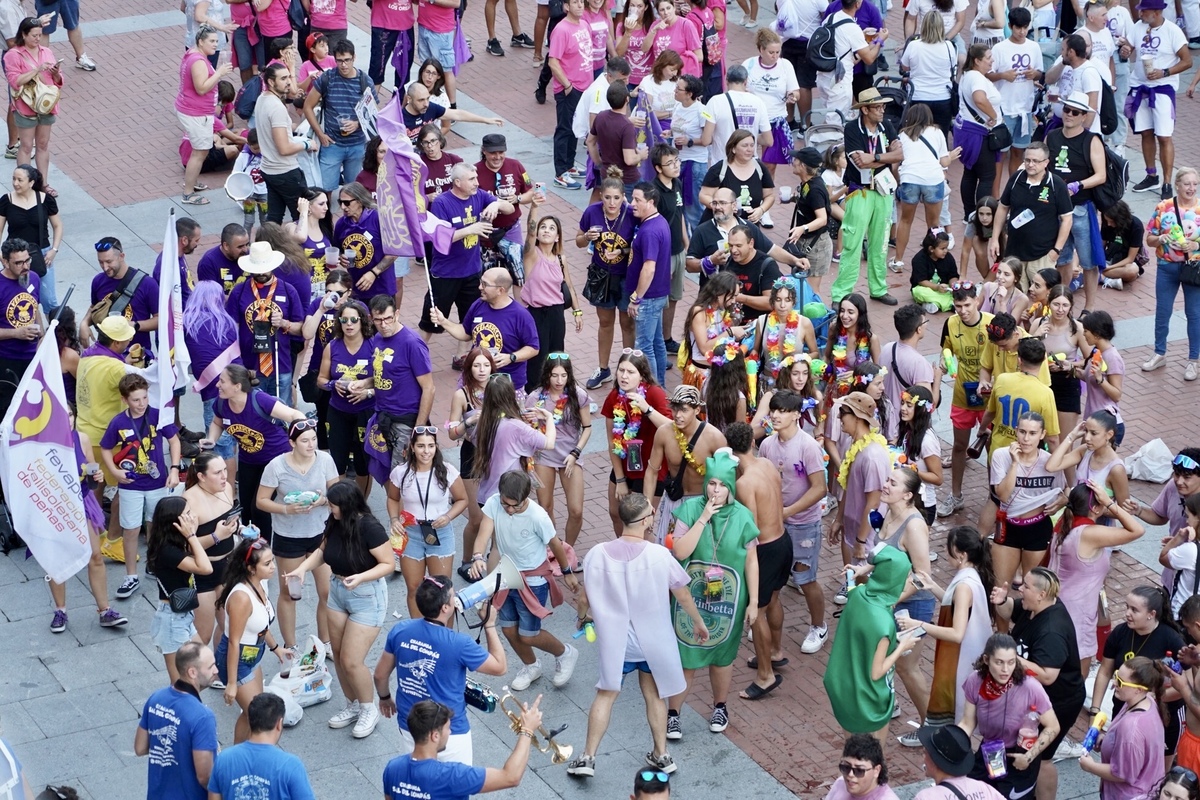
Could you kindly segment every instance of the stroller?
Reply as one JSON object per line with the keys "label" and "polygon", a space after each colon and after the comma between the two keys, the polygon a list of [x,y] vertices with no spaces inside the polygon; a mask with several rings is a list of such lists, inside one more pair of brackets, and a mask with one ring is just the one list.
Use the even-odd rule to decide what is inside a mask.
{"label": "stroller", "polygon": [[906,111],[912,100],[914,88],[908,79],[888,75],[884,75],[877,78],[874,85],[882,97],[889,101],[884,110],[884,119],[890,121],[899,129]]}
{"label": "stroller", "polygon": [[[806,114],[802,121],[804,127],[803,146],[816,148],[823,156],[831,149],[844,143],[845,117],[840,111],[828,110],[811,111]],[[829,121],[836,115],[836,122]],[[817,119],[824,119],[818,123]]]}

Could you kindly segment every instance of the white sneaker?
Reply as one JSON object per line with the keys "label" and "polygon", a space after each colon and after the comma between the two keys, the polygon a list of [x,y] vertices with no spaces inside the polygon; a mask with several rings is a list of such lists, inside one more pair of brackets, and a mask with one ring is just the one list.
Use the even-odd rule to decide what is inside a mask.
{"label": "white sneaker", "polygon": [[1198,365],[1196,361],[1190,361],[1187,366],[1184,373],[1184,381],[1195,381],[1200,376],[1200,372],[1198,372]]}
{"label": "white sneaker", "polygon": [[563,687],[568,683],[572,675],[579,656],[579,650],[568,644],[564,644],[565,650],[563,654],[555,659],[555,671],[552,677],[552,684],[556,687]]}
{"label": "white sneaker", "polygon": [[949,240],[948,243],[948,249],[951,253],[954,250],[956,241],[953,233],[946,231]]}
{"label": "white sneaker", "polygon": [[76,67],[86,71],[95,71],[97,67],[96,63],[85,53],[76,58]]}
{"label": "white sneaker", "polygon": [[904,266],[904,261],[897,259],[890,259],[887,265],[888,270],[895,273],[902,273]]}
{"label": "white sneaker", "polygon": [[831,494],[826,496],[825,503],[822,512],[822,516],[825,516],[837,510],[838,506],[838,501],[836,497]]}
{"label": "white sneaker", "polygon": [[772,229],[775,225],[768,211],[761,216],[759,226],[768,229]]}
{"label": "white sneaker", "polygon": [[357,722],[360,715],[361,707],[358,701],[348,704],[337,714],[329,719],[328,724],[330,728],[339,729],[346,727]]}
{"label": "white sneaker", "polygon": [[899,743],[905,747],[916,748],[922,746],[916,731],[911,731],[898,737]]}
{"label": "white sneaker", "polygon": [[818,652],[823,647],[828,635],[828,626],[823,626],[819,627],[811,626],[801,647],[801,652],[805,654],[812,654]]}
{"label": "white sneaker", "polygon": [[932,563],[936,563],[939,557],[937,552],[931,550],[929,553],[929,561]]}
{"label": "white sneaker", "polygon": [[375,729],[381,716],[377,706],[373,703],[369,703],[362,706],[351,736],[357,739],[367,738]]}
{"label": "white sneaker", "polygon": [[1141,370],[1147,372],[1155,370],[1163,366],[1166,361],[1165,355],[1157,353],[1141,365]]}
{"label": "white sneaker", "polygon": [[923,310],[928,314],[935,314],[940,313],[941,310],[937,304],[932,302],[927,302],[922,305]]}
{"label": "white sneaker", "polygon": [[536,661],[532,664],[523,664],[511,683],[510,688],[514,691],[522,691],[528,688],[533,681],[539,679],[542,675],[542,670],[540,662]]}
{"label": "white sneaker", "polygon": [[1082,745],[1073,741],[1069,737],[1065,737],[1056,750],[1053,757],[1054,762],[1071,759],[1079,759],[1086,753]]}
{"label": "white sneaker", "polygon": [[938,504],[936,513],[939,518],[946,517],[965,507],[965,501],[961,496],[947,495]]}
{"label": "white sneaker", "polygon": [[1118,278],[1114,279],[1104,278],[1103,283],[1105,288],[1113,289],[1119,291],[1123,290],[1123,280]]}

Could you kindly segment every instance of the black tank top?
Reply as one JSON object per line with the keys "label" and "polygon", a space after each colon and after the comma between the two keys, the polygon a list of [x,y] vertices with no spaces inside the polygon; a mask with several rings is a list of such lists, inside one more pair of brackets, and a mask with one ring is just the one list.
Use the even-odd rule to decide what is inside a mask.
{"label": "black tank top", "polygon": [[[1048,134],[1046,143],[1050,151],[1050,170],[1068,184],[1075,181],[1082,181],[1094,175],[1089,153],[1093,135],[1086,130],[1074,137],[1069,138],[1059,129]],[[1073,206],[1079,206],[1092,199],[1092,189],[1082,189],[1072,197]]]}

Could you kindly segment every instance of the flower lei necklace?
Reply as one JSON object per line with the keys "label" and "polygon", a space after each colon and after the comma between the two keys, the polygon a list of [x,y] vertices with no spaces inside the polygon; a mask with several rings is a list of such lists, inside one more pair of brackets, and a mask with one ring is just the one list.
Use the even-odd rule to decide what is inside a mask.
{"label": "flower lei necklace", "polygon": [[[618,388],[618,395],[612,411],[612,453],[623,459],[627,453],[626,442],[636,438],[640,427],[643,414],[641,410],[629,402],[626,391]],[[636,392],[644,396],[645,384],[640,382]]]}
{"label": "flower lei necklace", "polygon": [[848,480],[853,463],[862,450],[874,443],[878,444],[886,449],[888,447],[886,439],[873,429],[862,438],[852,444],[843,459],[838,476],[838,483],[844,490],[847,486]]}
{"label": "flower lei necklace", "polygon": [[[555,402],[552,411],[554,424],[557,426],[562,422],[568,400],[568,395],[564,392]],[[537,408],[543,408],[547,406],[548,396],[545,390],[539,390],[539,398],[536,403]]]}
{"label": "flower lei necklace", "polygon": [[834,362],[833,366],[839,376],[850,370],[859,363],[871,360],[870,351],[870,338],[864,334],[857,337],[856,343],[854,364],[850,364],[848,360],[848,337],[843,333],[837,337],[832,353]]}
{"label": "flower lei necklace", "polygon": [[727,332],[732,326],[732,316],[726,308],[715,309],[711,307],[706,307],[705,310],[707,337],[710,340],[716,339]]}
{"label": "flower lei necklace", "polygon": [[765,325],[765,344],[767,359],[767,364],[770,368],[772,377],[776,376],[782,364],[783,359],[795,353],[800,323],[801,314],[793,308],[782,323],[774,311],[770,313]]}
{"label": "flower lei necklace", "polygon": [[694,455],[688,447],[688,440],[680,429],[673,424],[672,429],[677,442],[683,457],[690,467],[696,471],[700,477],[705,477],[705,466],[695,460]]}

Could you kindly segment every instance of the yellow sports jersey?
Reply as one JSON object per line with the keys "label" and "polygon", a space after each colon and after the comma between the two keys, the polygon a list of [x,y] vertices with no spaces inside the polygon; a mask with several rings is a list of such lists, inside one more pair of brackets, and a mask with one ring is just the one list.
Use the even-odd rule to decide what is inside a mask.
{"label": "yellow sports jersey", "polygon": [[1056,402],[1052,391],[1037,378],[1021,372],[1010,372],[995,379],[987,410],[993,413],[993,423],[989,454],[1016,441],[1016,427],[1021,416],[1030,411],[1038,413],[1044,418],[1047,437],[1059,434]]}
{"label": "yellow sports jersey", "polygon": [[124,409],[124,403],[117,386],[129,369],[121,359],[107,356],[90,356],[81,359],[77,369],[77,429],[88,435],[94,444],[98,445],[112,419]]}
{"label": "yellow sports jersey", "polygon": [[[1002,350],[990,341],[984,351],[981,363],[982,368],[990,369],[993,386],[1000,375],[1019,372],[1019,360],[1016,350],[1010,351]],[[1046,387],[1050,386],[1050,374],[1048,366],[1048,360],[1044,359],[1039,370],[1038,378]],[[1019,339],[1029,338],[1029,333],[1019,328]]]}
{"label": "yellow sports jersey", "polygon": [[[978,386],[982,355],[988,347],[986,327],[993,317],[991,313],[983,312],[975,326],[969,326],[956,314],[949,316],[944,326],[941,347],[951,351],[958,360],[958,370],[954,387],[952,404],[956,407],[966,409],[971,408],[978,409],[986,405],[986,399],[975,395],[974,389]],[[968,399],[966,384],[971,384],[972,396],[976,398],[974,405]]]}

